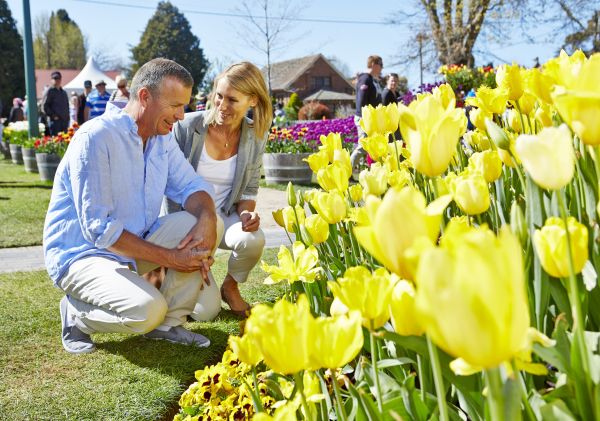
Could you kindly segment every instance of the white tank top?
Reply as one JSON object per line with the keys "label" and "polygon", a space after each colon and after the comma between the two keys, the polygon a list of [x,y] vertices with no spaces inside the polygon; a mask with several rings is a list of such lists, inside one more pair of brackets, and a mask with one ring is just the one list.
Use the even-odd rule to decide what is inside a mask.
{"label": "white tank top", "polygon": [[206,149],[205,143],[197,167],[197,173],[213,186],[215,193],[214,200],[216,209],[219,210],[225,203],[231,192],[235,175],[237,160],[237,154],[225,160],[216,160],[210,157]]}

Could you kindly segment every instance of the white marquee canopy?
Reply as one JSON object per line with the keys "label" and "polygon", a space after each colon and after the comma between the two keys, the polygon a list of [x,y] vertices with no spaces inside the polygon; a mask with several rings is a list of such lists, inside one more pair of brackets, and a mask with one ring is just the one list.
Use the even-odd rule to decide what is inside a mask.
{"label": "white marquee canopy", "polygon": [[104,73],[99,67],[93,57],[90,57],[81,72],[71,81],[62,88],[68,91],[74,91],[80,94],[84,89],[84,81],[88,80],[92,81],[92,85],[95,85],[96,81],[103,80],[106,84],[106,89],[110,91],[117,89],[116,82]]}

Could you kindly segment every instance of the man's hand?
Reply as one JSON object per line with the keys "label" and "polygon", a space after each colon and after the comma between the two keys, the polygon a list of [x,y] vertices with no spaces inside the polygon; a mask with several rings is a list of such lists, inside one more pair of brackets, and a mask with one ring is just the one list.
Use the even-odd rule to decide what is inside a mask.
{"label": "man's hand", "polygon": [[260,218],[257,212],[245,210],[240,213],[240,219],[242,223],[242,230],[246,232],[254,232],[258,230],[260,225]]}
{"label": "man's hand", "polygon": [[214,259],[211,255],[211,250],[202,250],[188,247],[184,248],[178,248],[170,250],[169,261],[167,267],[171,268],[179,272],[183,272],[188,273],[196,271],[200,271],[203,279],[206,284],[209,285],[208,271],[214,262]]}
{"label": "man's hand", "polygon": [[210,255],[215,246],[217,234],[216,231],[216,224],[212,223],[204,223],[201,218],[198,222],[180,242],[175,250],[185,253],[189,253],[194,258],[199,258],[201,264],[199,268],[195,269],[200,271],[205,282],[208,286],[210,283],[208,276],[208,272],[215,259]]}

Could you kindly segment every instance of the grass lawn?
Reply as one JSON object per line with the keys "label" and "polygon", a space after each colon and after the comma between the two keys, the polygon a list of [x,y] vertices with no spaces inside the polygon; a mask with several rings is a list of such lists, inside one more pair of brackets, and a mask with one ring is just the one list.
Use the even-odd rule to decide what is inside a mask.
{"label": "grass lawn", "polygon": [[0,248],[38,245],[42,244],[42,234],[44,219],[51,195],[52,183],[40,181],[39,175],[25,172],[23,165],[16,165],[7,160],[0,158]]}
{"label": "grass lawn", "polygon": [[[177,402],[180,395],[194,379],[194,371],[220,360],[229,334],[238,333],[241,319],[224,310],[214,322],[189,322],[186,327],[209,337],[213,343],[209,348],[203,349],[145,339],[139,336],[116,334],[98,334],[92,336],[97,345],[97,352],[85,355],[72,355],[64,352],[60,339],[60,319],[58,307],[62,292],[54,287],[45,272],[0,274],[0,367],[0,419],[47,420],[71,419],[82,420],[154,420],[171,419],[177,409]],[[246,283],[241,286],[243,296],[250,302],[273,301],[284,293],[281,286],[264,286],[261,281],[267,276],[259,268],[255,268]],[[219,254],[212,270],[219,283],[224,278],[228,254]],[[266,249],[263,258],[271,264],[275,264],[277,249]]]}

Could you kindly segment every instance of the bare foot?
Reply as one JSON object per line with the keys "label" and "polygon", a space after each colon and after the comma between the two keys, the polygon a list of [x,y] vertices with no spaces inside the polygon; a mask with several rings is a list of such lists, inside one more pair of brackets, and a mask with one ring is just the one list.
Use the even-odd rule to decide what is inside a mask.
{"label": "bare foot", "polygon": [[238,287],[238,283],[228,273],[225,279],[221,288],[221,294],[222,298],[230,307],[233,313],[241,316],[247,315],[247,313],[252,307],[242,298]]}

